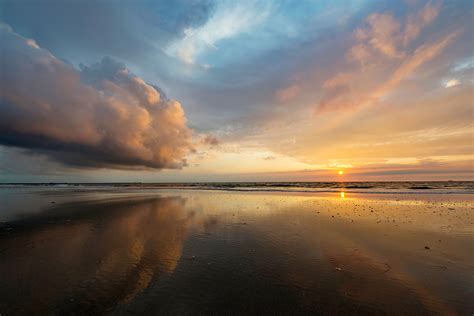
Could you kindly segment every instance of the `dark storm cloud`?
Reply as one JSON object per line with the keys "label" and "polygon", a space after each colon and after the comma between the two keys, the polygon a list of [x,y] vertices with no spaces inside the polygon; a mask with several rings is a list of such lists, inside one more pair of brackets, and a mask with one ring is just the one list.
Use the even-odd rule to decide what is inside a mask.
{"label": "dark storm cloud", "polygon": [[4,24],[0,28],[2,47],[2,55],[0,83],[0,144],[24,148],[35,152],[39,152],[69,165],[96,167],[135,168],[179,168],[185,164],[184,156],[191,150],[191,131],[187,128],[184,113],[179,102],[163,98],[158,90],[130,72],[121,64],[109,58],[105,58],[100,62],[91,66],[82,66],[80,71],[58,59],[46,50],[41,48],[32,40],[21,37]]}

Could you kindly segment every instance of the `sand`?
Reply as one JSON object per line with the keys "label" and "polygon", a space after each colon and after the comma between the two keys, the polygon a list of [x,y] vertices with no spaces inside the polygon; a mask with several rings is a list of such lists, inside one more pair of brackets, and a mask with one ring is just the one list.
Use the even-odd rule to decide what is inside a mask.
{"label": "sand", "polygon": [[474,309],[472,279],[474,268],[472,194],[396,194],[231,192],[198,190],[100,189],[11,188],[0,191],[0,201],[4,206],[0,214],[0,309],[1,315],[60,313],[115,313],[196,314],[204,313],[231,314],[305,314],[312,313],[335,314],[471,314]]}

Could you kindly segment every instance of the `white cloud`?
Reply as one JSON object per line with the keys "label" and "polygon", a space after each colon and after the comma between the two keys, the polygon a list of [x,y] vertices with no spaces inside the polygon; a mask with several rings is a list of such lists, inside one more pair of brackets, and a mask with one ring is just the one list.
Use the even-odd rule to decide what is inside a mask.
{"label": "white cloud", "polygon": [[222,40],[231,38],[240,34],[247,32],[264,21],[268,15],[270,7],[267,3],[263,5],[257,1],[239,1],[222,4],[217,7],[216,11],[205,24],[195,29],[189,28],[184,31],[184,37],[172,43],[165,51],[170,55],[176,57],[189,64],[194,64],[198,56],[206,51],[218,49],[217,43]]}
{"label": "white cloud", "polygon": [[451,80],[447,80],[444,84],[445,88],[448,88],[456,86],[460,84],[460,81],[456,79],[449,79]]}

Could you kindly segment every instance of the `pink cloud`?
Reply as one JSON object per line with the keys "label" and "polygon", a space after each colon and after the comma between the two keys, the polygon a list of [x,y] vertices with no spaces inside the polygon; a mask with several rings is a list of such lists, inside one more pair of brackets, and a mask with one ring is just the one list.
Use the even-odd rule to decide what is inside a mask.
{"label": "pink cloud", "polygon": [[163,98],[158,90],[130,72],[121,64],[107,58],[91,66],[82,66],[81,71],[65,63],[37,45],[34,41],[22,37],[3,25],[0,29],[2,40],[2,74],[0,78],[0,109],[2,114],[0,118],[0,144],[18,147],[46,155],[65,164],[92,167],[133,168],[180,168],[186,164],[185,156],[191,149],[191,130],[187,128],[184,112],[179,102]]}
{"label": "pink cloud", "polygon": [[375,13],[368,16],[365,27],[357,29],[354,33],[354,44],[346,52],[347,66],[348,70],[337,73],[325,81],[323,85],[323,93],[316,112],[348,108],[363,107],[374,103],[394,91],[401,81],[410,76],[420,67],[440,54],[453,39],[460,33],[456,31],[435,40],[423,43],[412,49],[405,46],[418,37],[422,29],[434,21],[438,14],[441,7],[439,3],[434,4],[430,2],[419,11],[407,17],[405,27],[389,13]]}
{"label": "pink cloud", "polygon": [[300,86],[296,84],[293,84],[285,88],[281,89],[276,92],[276,98],[281,102],[286,102],[296,97],[301,90]]}

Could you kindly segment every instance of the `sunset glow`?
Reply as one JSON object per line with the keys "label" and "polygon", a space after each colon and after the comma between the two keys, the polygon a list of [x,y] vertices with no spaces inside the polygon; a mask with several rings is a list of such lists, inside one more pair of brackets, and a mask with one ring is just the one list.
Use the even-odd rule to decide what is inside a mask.
{"label": "sunset glow", "polygon": [[123,0],[0,0],[0,315],[338,315],[473,315],[472,272],[474,253],[466,248],[474,243],[474,0]]}
{"label": "sunset glow", "polygon": [[[145,182],[216,181],[319,181],[334,180],[343,175],[347,181],[413,180],[473,180],[473,110],[472,3],[468,1],[399,1],[367,2],[298,1],[294,3],[265,0],[228,2],[219,0],[170,3],[138,1],[128,6],[105,2],[95,6],[59,2],[52,6],[8,0],[3,6],[0,30],[2,38],[1,114],[0,160],[2,181],[141,181]],[[50,23],[57,15],[62,17],[60,21]]]}

